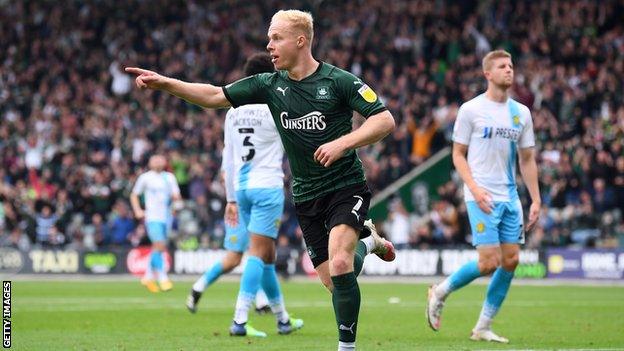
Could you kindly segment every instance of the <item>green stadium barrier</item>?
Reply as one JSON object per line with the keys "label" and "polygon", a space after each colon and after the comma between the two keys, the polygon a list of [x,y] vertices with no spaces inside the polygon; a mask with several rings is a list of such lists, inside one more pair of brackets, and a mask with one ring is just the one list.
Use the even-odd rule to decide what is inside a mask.
{"label": "green stadium barrier", "polygon": [[389,203],[393,196],[399,196],[404,206],[408,212],[424,213],[428,211],[430,202],[432,200],[438,199],[437,188],[451,180],[452,161],[451,160],[451,147],[446,147],[438,152],[423,163],[387,187],[372,198],[368,216],[375,221],[384,220],[388,217],[388,209]]}

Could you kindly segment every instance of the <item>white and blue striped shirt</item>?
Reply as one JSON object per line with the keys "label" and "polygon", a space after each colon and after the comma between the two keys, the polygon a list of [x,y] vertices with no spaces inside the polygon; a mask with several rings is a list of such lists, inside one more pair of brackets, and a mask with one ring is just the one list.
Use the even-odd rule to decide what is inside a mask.
{"label": "white and blue striped shirt", "polygon": [[[488,99],[484,93],[460,106],[453,133],[453,141],[468,146],[467,160],[473,177],[476,183],[490,193],[494,202],[508,202],[518,199],[516,179],[517,148],[535,147],[535,141],[531,114],[527,107],[510,98],[505,103],[499,103]],[[465,201],[474,201],[474,197],[465,184],[464,191]]]}
{"label": "white and blue striped shirt", "polygon": [[151,170],[140,175],[137,180],[132,192],[137,195],[145,194],[144,203],[145,201],[145,218],[146,222],[155,222],[168,223],[172,214],[172,210],[171,206],[172,200],[174,194],[180,194],[180,190],[176,178],[172,173],[164,171],[158,172]]}
{"label": "white and blue striped shirt", "polygon": [[224,128],[224,138],[225,142],[223,154],[222,169],[226,174],[225,182],[228,201],[235,201],[235,192],[239,190],[263,188],[283,188],[284,175],[282,165],[284,150],[271,113],[267,105],[261,104],[252,104],[230,109],[227,113]]}

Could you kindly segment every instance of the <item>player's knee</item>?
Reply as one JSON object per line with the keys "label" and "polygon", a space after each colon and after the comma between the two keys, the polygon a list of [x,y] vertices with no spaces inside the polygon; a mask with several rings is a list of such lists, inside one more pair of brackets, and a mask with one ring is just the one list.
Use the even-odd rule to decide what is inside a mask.
{"label": "player's knee", "polygon": [[255,245],[252,244],[249,249],[248,252],[249,255],[257,257],[261,259],[265,256],[266,251],[264,247]]}
{"label": "player's knee", "polygon": [[242,259],[242,255],[227,255],[222,262],[222,268],[225,273],[229,272],[239,265],[240,265]]}
{"label": "player's knee", "polygon": [[251,246],[250,244],[249,254],[257,257],[261,259],[265,263],[273,263],[275,260],[275,241],[271,238],[264,236],[252,234],[251,239]]}
{"label": "player's knee", "polygon": [[262,258],[264,263],[267,264],[274,264],[275,262],[276,257],[275,250],[272,250],[272,251],[265,253],[265,254]]}
{"label": "player's knee", "polygon": [[479,262],[479,268],[480,272],[484,275],[488,275],[493,273],[500,265],[500,258],[495,256],[491,257],[490,257],[483,259],[482,258]]}
{"label": "player's knee", "polygon": [[269,264],[274,262],[275,260],[275,254],[274,250],[270,250],[269,248],[257,248],[254,250],[250,250],[249,253],[251,255],[260,258],[265,264]]}
{"label": "player's knee", "polygon": [[498,266],[493,264],[487,263],[488,264],[484,264],[480,270],[480,271],[482,274],[483,275],[489,275],[493,273],[498,267]]}
{"label": "player's knee", "polygon": [[517,254],[513,254],[515,255],[508,256],[503,259],[503,261],[502,265],[504,269],[510,272],[515,270],[517,266],[519,263],[519,255]]}
{"label": "player's knee", "polygon": [[232,258],[231,266],[232,264],[232,269],[237,266],[241,264],[242,259],[242,255],[239,255]]}
{"label": "player's knee", "polygon": [[349,260],[347,254],[341,254],[337,255],[330,260],[330,271],[332,275],[338,275],[347,273],[353,270],[353,264],[351,260]]}

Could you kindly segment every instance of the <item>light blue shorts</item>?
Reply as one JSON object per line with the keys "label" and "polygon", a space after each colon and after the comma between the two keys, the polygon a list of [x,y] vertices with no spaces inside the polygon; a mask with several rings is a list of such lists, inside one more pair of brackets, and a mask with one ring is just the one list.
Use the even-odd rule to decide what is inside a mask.
{"label": "light blue shorts", "polygon": [[146,223],[146,230],[149,238],[152,243],[162,241],[166,241],[167,235],[167,224],[162,222],[150,221]]}
{"label": "light blue shorts", "polygon": [[229,251],[232,251],[242,253],[247,250],[249,243],[249,235],[246,228],[247,224],[243,221],[239,211],[239,221],[237,227],[232,227],[226,224],[225,227],[225,231],[224,248]]}
{"label": "light blue shorts", "polygon": [[269,188],[265,189],[252,189],[240,190],[236,193],[240,217],[246,225],[247,231],[254,234],[257,234],[273,238],[277,238],[284,206],[284,193],[282,188]]}
{"label": "light blue shorts", "polygon": [[481,245],[495,245],[503,243],[512,244],[524,244],[523,216],[523,212],[521,204],[519,200],[508,202],[494,202],[494,208],[490,214],[487,214],[480,209],[475,201],[470,201],[466,202],[467,210],[472,233],[472,243],[475,247]]}

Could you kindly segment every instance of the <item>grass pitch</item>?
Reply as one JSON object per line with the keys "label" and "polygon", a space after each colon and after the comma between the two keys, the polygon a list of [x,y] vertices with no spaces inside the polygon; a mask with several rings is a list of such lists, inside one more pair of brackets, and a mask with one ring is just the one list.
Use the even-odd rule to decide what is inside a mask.
{"label": "grass pitch", "polygon": [[[305,320],[305,327],[292,335],[282,336],[277,334],[273,315],[250,315],[253,326],[270,334],[266,339],[229,337],[228,328],[232,318],[238,285],[234,282],[218,282],[207,290],[202,299],[197,314],[190,314],[183,305],[192,282],[177,282],[172,292],[151,294],[136,281],[13,281],[13,348],[17,350],[295,350],[337,350],[337,333],[330,296],[318,282],[285,282],[283,286],[287,307],[291,315]],[[424,310],[427,286],[423,284],[379,283],[361,283],[362,303],[358,331],[358,350],[462,350],[487,349],[624,349],[624,287],[592,286],[513,286],[494,324],[495,331],[511,340],[509,345],[475,342],[467,339],[479,313],[486,287],[482,285],[471,285],[459,291],[449,298],[444,312],[442,330],[436,333],[427,326]]]}

